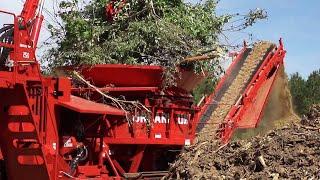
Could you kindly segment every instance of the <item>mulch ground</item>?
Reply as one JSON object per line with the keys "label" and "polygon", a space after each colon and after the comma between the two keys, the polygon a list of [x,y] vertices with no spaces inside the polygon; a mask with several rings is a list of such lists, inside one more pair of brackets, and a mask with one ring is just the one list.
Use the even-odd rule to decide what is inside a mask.
{"label": "mulch ground", "polygon": [[320,179],[320,105],[315,105],[310,108],[310,112],[302,118],[301,122],[297,123],[292,123],[280,129],[270,131],[263,136],[259,136],[246,140],[242,140],[231,142],[225,145],[221,145],[215,140],[198,143],[188,148],[179,156],[177,161],[171,165],[169,179]]}

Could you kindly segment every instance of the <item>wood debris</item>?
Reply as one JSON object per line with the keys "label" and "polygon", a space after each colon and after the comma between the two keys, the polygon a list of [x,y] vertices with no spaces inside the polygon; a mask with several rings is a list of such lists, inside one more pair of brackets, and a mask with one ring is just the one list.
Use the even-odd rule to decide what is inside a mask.
{"label": "wood debris", "polygon": [[[215,143],[206,143],[201,146],[202,153],[198,155],[196,150],[192,147],[185,150],[174,164],[171,166],[169,179],[260,179],[320,179],[320,124],[320,105],[313,105],[309,113],[303,117],[301,123],[292,123],[278,130],[269,131],[265,136],[259,136],[246,140],[234,141],[222,147],[219,151],[215,151],[222,145]],[[197,159],[190,164],[186,163],[194,159]],[[195,155],[200,157],[195,158]]]}

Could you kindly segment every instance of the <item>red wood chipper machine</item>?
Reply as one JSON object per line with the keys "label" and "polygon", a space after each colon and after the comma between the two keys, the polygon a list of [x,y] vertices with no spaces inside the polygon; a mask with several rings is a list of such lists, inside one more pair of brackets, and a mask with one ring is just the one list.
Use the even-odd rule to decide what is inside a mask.
{"label": "red wood chipper machine", "polygon": [[[231,138],[233,132],[238,128],[253,128],[257,126],[274,80],[283,62],[285,52],[281,40],[279,46],[269,43],[265,43],[252,48],[245,46],[237,55],[216,88],[215,92],[195,106],[191,91],[201,77],[186,69],[181,69],[181,77],[178,81],[176,86],[162,90],[162,75],[164,68],[157,66],[107,65],[99,65],[81,68],[79,72],[88,86],[73,86],[70,79],[65,77],[48,77],[41,74],[39,65],[35,53],[43,18],[41,11],[43,4],[38,0],[26,0],[22,13],[18,16],[12,13],[0,10],[1,14],[7,16],[12,19],[12,23],[3,25],[0,30],[0,120],[1,176],[8,179],[86,179],[91,178],[95,179],[152,178],[164,176],[169,164],[184,147],[193,143],[197,131],[201,130],[210,120],[215,111],[220,110],[226,100],[226,96],[233,96],[225,108],[226,113],[219,125],[219,137],[226,142]],[[130,111],[114,104],[108,97],[116,97],[119,102],[137,102],[140,106],[133,105]],[[237,83],[241,85],[233,94],[230,90]]]}

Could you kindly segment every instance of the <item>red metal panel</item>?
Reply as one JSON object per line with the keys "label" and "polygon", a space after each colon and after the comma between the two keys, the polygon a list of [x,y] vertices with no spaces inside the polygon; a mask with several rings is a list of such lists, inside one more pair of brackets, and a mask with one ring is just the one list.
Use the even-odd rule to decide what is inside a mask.
{"label": "red metal panel", "polygon": [[13,78],[13,74],[10,72],[6,72],[0,71],[0,88],[8,88],[12,86],[13,84],[14,79]]}
{"label": "red metal panel", "polygon": [[92,67],[83,68],[81,72],[85,79],[90,80],[96,86],[100,87],[104,87],[109,85],[117,87],[158,87],[162,85],[162,75],[163,69],[159,66],[143,66],[133,65],[111,64],[107,64],[103,65],[96,65]]}
{"label": "red metal panel", "polygon": [[29,23],[29,21],[32,21],[36,14],[36,11],[39,5],[39,0],[28,0],[24,3],[24,7],[21,13],[21,17],[24,18],[25,23]]}
{"label": "red metal panel", "polygon": [[73,96],[72,95],[70,101],[64,102],[66,101],[59,101],[58,104],[62,106],[80,113],[84,113],[101,114],[106,114],[113,115],[124,116],[125,114],[125,112],[116,108],[106,105],[87,100],[79,97]]}
{"label": "red metal panel", "polygon": [[[155,92],[159,90],[159,88],[157,87],[106,87],[102,88],[97,88],[101,91],[106,92]],[[93,91],[93,89],[91,88],[72,88],[72,92],[77,92],[90,91],[88,90]]]}
{"label": "red metal panel", "polygon": [[[134,65],[112,64],[105,64],[103,65],[97,65],[90,67],[85,67],[81,69],[81,73],[85,78],[89,80],[95,85],[99,87],[103,87],[107,86],[114,87],[158,87],[158,88],[162,86],[163,68],[159,66],[150,66]],[[177,87],[185,90],[190,92],[205,78],[205,74],[197,74],[190,70],[186,70],[180,69],[181,76],[177,78]]]}
{"label": "red metal panel", "polygon": [[276,76],[276,72],[274,75],[265,82],[263,84],[258,91],[257,94],[248,108],[246,108],[244,113],[240,118],[239,122],[237,123],[237,127],[240,128],[255,128],[257,124],[259,119],[260,119],[260,115],[263,109],[272,85]]}
{"label": "red metal panel", "polygon": [[130,144],[134,145],[139,144],[144,144],[151,145],[149,144],[156,145],[179,145],[184,146],[187,139],[191,141],[188,141],[192,143],[192,140],[188,139],[165,138],[158,139],[154,138],[115,138],[111,138],[106,137],[104,140],[107,144]]}
{"label": "red metal panel", "polygon": [[56,90],[58,94],[60,94],[58,98],[59,100],[64,101],[70,101],[71,87],[71,82],[68,78],[64,77],[59,77],[57,81],[57,90]]}

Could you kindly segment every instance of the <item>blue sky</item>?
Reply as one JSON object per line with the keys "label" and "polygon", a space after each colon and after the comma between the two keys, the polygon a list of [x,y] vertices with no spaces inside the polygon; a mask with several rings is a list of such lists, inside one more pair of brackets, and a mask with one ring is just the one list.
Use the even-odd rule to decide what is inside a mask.
{"label": "blue sky", "polygon": [[[238,13],[245,14],[250,9],[260,8],[265,9],[268,13],[268,19],[255,24],[254,27],[249,28],[245,31],[253,34],[254,39],[266,40],[277,42],[281,36],[283,38],[285,47],[287,51],[287,55],[285,60],[286,66],[286,70],[290,75],[294,72],[299,72],[305,77],[311,72],[320,68],[320,0],[221,0],[217,9],[219,14],[230,13]],[[237,34],[230,37],[230,41],[239,43],[244,39],[248,39],[248,34]],[[189,2],[198,2],[195,0],[189,0]]]}
{"label": "blue sky", "polygon": [[[248,28],[245,32],[254,34],[253,35],[254,40],[267,40],[277,42],[281,36],[282,37],[287,51],[286,62],[286,70],[290,75],[294,72],[299,72],[305,77],[311,72],[320,68],[320,8],[320,0],[238,0],[221,0],[217,9],[219,14],[232,13],[238,13],[245,14],[250,9],[260,8],[266,10],[269,16],[268,20],[262,21],[254,25],[254,27]],[[1,4],[0,9],[8,10],[17,13],[19,13],[22,7],[21,0],[1,0]],[[248,35],[245,33],[237,33],[239,34],[234,34],[229,37],[229,42],[241,43],[246,38],[248,41]],[[45,31],[42,35],[42,39],[46,38],[48,35]],[[186,0],[189,2],[199,2],[196,0]],[[3,17],[0,17],[1,25],[4,21]],[[47,3],[47,9],[51,9],[51,6]]]}

